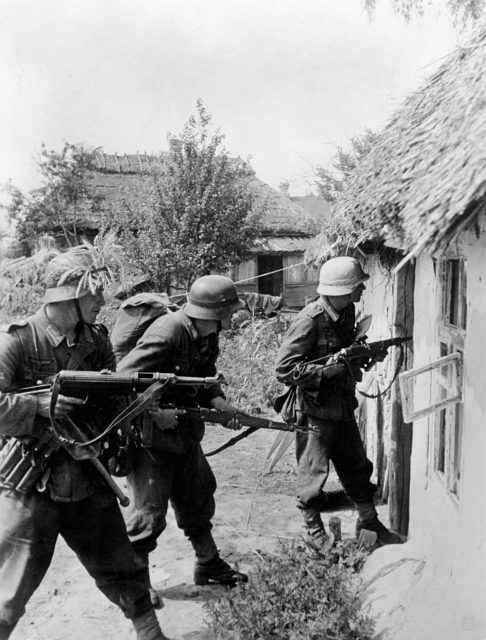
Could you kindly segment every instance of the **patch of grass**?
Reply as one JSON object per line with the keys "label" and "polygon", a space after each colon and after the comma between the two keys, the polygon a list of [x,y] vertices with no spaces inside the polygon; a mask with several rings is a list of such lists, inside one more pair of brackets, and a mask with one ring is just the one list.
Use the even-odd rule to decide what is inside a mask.
{"label": "patch of grass", "polygon": [[277,352],[280,345],[282,335],[285,331],[286,327],[278,316],[271,319],[251,319],[245,322],[238,328],[222,333],[220,337],[220,355],[218,359],[218,370],[224,374],[228,382],[228,386],[225,390],[229,400],[236,405],[252,413],[262,413],[267,411],[272,407],[274,399],[284,387],[275,379],[274,366]]}
{"label": "patch of grass", "polygon": [[301,543],[294,543],[282,548],[282,553],[274,557],[263,558],[250,575],[249,582],[229,591],[224,598],[206,605],[206,621],[218,640],[373,640],[373,621],[361,613],[358,594],[359,580],[357,573],[365,558],[365,553],[357,549],[355,541],[338,543],[325,556]]}

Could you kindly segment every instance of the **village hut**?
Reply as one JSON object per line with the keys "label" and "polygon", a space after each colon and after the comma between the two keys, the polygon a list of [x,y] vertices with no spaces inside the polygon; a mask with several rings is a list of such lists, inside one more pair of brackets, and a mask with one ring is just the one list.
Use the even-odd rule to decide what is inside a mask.
{"label": "village hut", "polygon": [[[318,260],[341,252],[357,252],[372,275],[363,305],[374,312],[378,333],[413,334],[413,355],[409,352],[401,378],[402,398],[396,390],[385,402],[377,428],[391,431],[383,444],[391,462],[387,479],[395,501],[390,520],[404,533],[408,532],[408,542],[376,551],[366,565],[364,599],[377,621],[377,632],[383,640],[482,639],[486,636],[486,431],[484,423],[486,412],[486,331],[486,61],[486,29],[481,29],[446,60],[421,89],[411,94],[383,131],[376,145],[361,162],[339,203],[336,216],[308,251],[308,259]],[[390,379],[393,367],[375,374]]]}
{"label": "village hut", "polygon": [[[248,186],[252,194],[253,206],[260,218],[260,234],[249,250],[247,259],[234,265],[230,275],[235,281],[239,290],[248,294],[283,297],[283,304],[288,308],[298,308],[303,306],[308,298],[314,296],[318,280],[318,271],[304,261],[304,253],[329,211],[328,203],[314,196],[302,197],[296,201],[286,193],[273,188],[253,175],[249,180]],[[92,167],[88,177],[89,187],[96,197],[96,207],[87,206],[78,211],[76,224],[78,232],[89,239],[93,238],[116,213],[120,207],[127,207],[131,210],[137,210],[145,192],[149,193],[153,183],[153,173],[163,172],[163,154],[157,156],[145,154],[105,154],[101,148],[93,153]]]}

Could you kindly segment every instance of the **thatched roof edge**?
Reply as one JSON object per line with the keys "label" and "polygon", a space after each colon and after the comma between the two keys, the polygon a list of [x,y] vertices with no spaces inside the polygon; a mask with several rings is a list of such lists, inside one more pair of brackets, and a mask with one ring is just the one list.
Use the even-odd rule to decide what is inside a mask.
{"label": "thatched roof edge", "polygon": [[364,157],[349,182],[339,202],[335,218],[324,238],[325,242],[349,246],[368,241],[391,241],[409,255],[442,250],[465,229],[471,226],[486,207],[486,29],[483,25],[467,44],[457,48],[428,80],[423,87],[409,95],[403,106],[392,118],[381,134],[373,149]]}

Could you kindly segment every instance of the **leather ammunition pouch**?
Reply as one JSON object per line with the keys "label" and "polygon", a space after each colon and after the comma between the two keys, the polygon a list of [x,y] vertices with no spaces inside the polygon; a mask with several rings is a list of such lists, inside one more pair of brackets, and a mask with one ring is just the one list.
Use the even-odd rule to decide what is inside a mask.
{"label": "leather ammunition pouch", "polygon": [[38,439],[32,439],[24,440],[11,437],[3,440],[3,445],[0,451],[0,485],[27,494],[32,492],[41,478],[48,470],[48,464],[51,457],[60,447],[58,440],[49,431],[45,431]]}
{"label": "leather ammunition pouch", "polygon": [[294,423],[296,422],[296,385],[290,385],[283,393],[277,396],[274,402],[274,410],[281,415],[284,420]]}

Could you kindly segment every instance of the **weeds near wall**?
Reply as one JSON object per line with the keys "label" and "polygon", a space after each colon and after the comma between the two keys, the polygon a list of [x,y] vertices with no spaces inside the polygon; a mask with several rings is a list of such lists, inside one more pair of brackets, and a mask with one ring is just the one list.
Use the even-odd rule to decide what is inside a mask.
{"label": "weeds near wall", "polygon": [[346,544],[340,543],[324,556],[304,545],[295,543],[285,546],[279,555],[262,559],[251,574],[248,582],[229,592],[226,597],[206,605],[206,621],[218,640],[267,640],[273,638],[281,640],[371,640],[373,636],[373,621],[360,612],[360,603],[358,595],[359,579],[356,572],[361,566],[365,556],[364,552],[357,550],[355,542]]}

